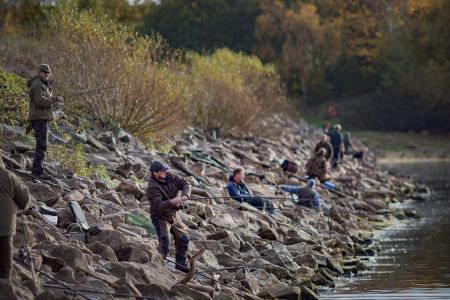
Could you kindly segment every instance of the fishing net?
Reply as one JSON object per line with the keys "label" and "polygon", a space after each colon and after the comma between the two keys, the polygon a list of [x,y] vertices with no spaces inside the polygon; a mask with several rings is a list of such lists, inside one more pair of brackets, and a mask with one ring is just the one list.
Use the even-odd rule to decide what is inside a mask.
{"label": "fishing net", "polygon": [[156,230],[153,225],[150,221],[149,218],[137,213],[126,213],[125,216],[125,222],[128,224],[136,226],[145,229],[148,234],[157,235]]}

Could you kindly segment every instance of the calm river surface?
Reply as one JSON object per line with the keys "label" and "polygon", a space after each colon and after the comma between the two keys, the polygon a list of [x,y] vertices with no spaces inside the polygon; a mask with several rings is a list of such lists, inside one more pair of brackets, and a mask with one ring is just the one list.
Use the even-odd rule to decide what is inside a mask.
{"label": "calm river surface", "polygon": [[375,238],[380,240],[379,244],[381,251],[367,262],[369,270],[354,278],[343,278],[338,281],[334,290],[321,293],[321,299],[428,299],[450,299],[450,162],[417,162],[415,163],[398,163],[381,166],[387,169],[412,176],[429,185],[433,191],[430,199],[425,202],[406,201],[398,206],[411,208],[417,211],[423,218],[416,220],[405,220],[382,231],[377,231]]}

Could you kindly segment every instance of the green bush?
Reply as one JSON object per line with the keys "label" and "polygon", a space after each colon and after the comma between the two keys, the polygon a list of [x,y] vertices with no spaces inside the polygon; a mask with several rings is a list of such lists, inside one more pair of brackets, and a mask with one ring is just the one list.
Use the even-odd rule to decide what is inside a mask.
{"label": "green bush", "polygon": [[190,61],[190,75],[192,94],[192,102],[190,111],[194,124],[208,130],[213,129],[219,129],[226,133],[238,132],[243,133],[255,132],[255,130],[262,129],[262,125],[272,114],[283,110],[286,104],[285,99],[278,76],[273,66],[263,64],[257,57],[236,53],[226,49],[221,49],[208,56],[191,53],[188,57]]}
{"label": "green bush", "polygon": [[25,79],[12,73],[10,73],[0,70],[0,123],[5,123],[9,125],[22,125],[26,124],[28,116],[28,97],[26,83]]}
{"label": "green bush", "polygon": [[128,28],[116,24],[111,20],[97,17],[89,11],[78,11],[70,2],[63,5],[57,5],[47,18],[47,28],[42,37],[42,44],[46,44],[45,51],[39,54],[43,61],[50,62],[55,80],[58,84],[59,92],[66,96],[66,111],[89,116],[105,125],[112,124],[125,129],[144,141],[150,138],[158,140],[171,134],[181,128],[187,122],[181,117],[185,114],[186,92],[187,86],[180,73],[176,55],[168,49],[163,40],[158,37],[145,37],[139,36]]}
{"label": "green bush", "polygon": [[66,145],[55,144],[51,144],[48,149],[49,157],[59,162],[65,168],[72,171],[79,176],[90,177],[94,176],[99,180],[105,182],[107,185],[111,184],[111,179],[105,167],[100,165],[90,165],[86,159],[84,149],[82,144],[72,143],[74,142],[70,142]]}

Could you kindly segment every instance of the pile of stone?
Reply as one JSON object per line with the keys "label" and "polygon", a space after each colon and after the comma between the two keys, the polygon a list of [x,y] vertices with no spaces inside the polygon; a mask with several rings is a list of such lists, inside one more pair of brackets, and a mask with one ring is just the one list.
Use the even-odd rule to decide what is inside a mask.
{"label": "pile of stone", "polygon": [[[0,280],[0,295],[6,299],[143,299],[317,299],[319,286],[332,286],[339,276],[351,276],[365,267],[359,258],[376,253],[376,244],[371,239],[373,229],[386,225],[400,217],[413,217],[415,213],[389,209],[389,203],[411,197],[420,198],[427,190],[409,181],[378,170],[373,164],[345,159],[339,168],[332,172],[333,180],[346,196],[344,197],[319,189],[320,197],[330,209],[329,214],[296,205],[287,194],[276,200],[277,214],[274,219],[246,204],[241,204],[231,199],[217,197],[227,196],[225,185],[230,172],[235,166],[244,166],[247,172],[247,183],[255,195],[275,196],[276,184],[304,184],[297,178],[284,174],[279,165],[285,158],[299,165],[299,175],[304,175],[304,167],[321,132],[303,122],[298,123],[274,117],[272,127],[277,133],[276,138],[238,137],[221,138],[214,134],[191,128],[172,141],[172,150],[167,153],[146,150],[140,142],[123,130],[102,132],[78,132],[69,124],[61,126],[61,130],[84,145],[88,162],[105,167],[113,181],[106,182],[95,176],[88,178],[77,176],[52,159],[46,159],[46,167],[55,174],[56,186],[23,176],[32,194],[32,205],[38,207],[44,204],[56,210],[58,215],[57,227],[33,210],[26,212],[24,227],[19,217],[14,244],[16,251],[25,245],[25,230],[28,230],[29,243],[35,268],[63,283],[66,287],[37,272],[39,289],[34,291],[29,267],[18,261],[14,262],[12,285]],[[193,185],[193,198],[205,198],[190,201],[188,210],[179,212],[183,221],[187,225],[191,240],[190,252],[195,253],[201,249],[206,249],[197,262],[199,272],[188,284],[178,283],[186,276],[158,256],[156,237],[127,219],[127,212],[149,217],[150,206],[145,191],[149,163],[156,159],[163,161],[176,173],[188,177]],[[62,229],[75,220],[67,207],[70,201],[79,202],[89,224],[98,226],[102,231],[92,234],[88,233],[85,241],[65,237]],[[15,140],[8,144],[4,144],[1,152],[7,165],[16,169],[29,170],[33,153],[31,146]],[[1,125],[2,130],[20,137],[24,129]],[[63,136],[54,135],[53,141],[64,143]]]}

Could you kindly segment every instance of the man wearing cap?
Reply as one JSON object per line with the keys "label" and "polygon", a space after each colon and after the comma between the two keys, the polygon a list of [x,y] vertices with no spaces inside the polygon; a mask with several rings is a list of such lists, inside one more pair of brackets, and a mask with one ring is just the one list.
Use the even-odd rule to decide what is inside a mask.
{"label": "man wearing cap", "polygon": [[169,233],[172,233],[174,239],[176,251],[176,269],[186,272],[189,270],[186,256],[189,243],[189,237],[185,226],[177,213],[186,203],[191,194],[191,185],[187,180],[172,173],[168,172],[168,168],[158,161],[153,161],[150,167],[150,177],[147,189],[147,196],[151,204],[151,216],[152,222],[157,232],[159,243],[159,252],[165,259],[169,253],[170,245]]}
{"label": "man wearing cap", "polygon": [[287,185],[280,185],[280,189],[289,193],[297,194],[298,198],[297,204],[308,207],[312,208],[319,209],[321,205],[319,196],[315,189],[316,185],[316,179],[308,179],[306,187]]}
{"label": "man wearing cap", "polygon": [[329,132],[330,142],[333,148],[333,155],[332,164],[333,168],[336,168],[343,153],[343,138],[341,134],[341,132],[342,128],[340,124],[336,124],[332,127],[334,128]]}
{"label": "man wearing cap", "polygon": [[43,179],[51,179],[50,175],[46,173],[43,167],[43,163],[47,149],[47,144],[48,124],[54,118],[52,108],[52,106],[58,102],[62,102],[65,100],[60,96],[53,96],[51,82],[49,79],[51,72],[49,65],[44,64],[39,67],[39,74],[28,81],[30,99],[29,110],[29,121],[36,140],[36,144],[32,170],[32,174]]}
{"label": "man wearing cap", "polygon": [[13,237],[16,232],[16,215],[19,209],[24,209],[27,205],[30,199],[30,197],[27,186],[22,183],[14,174],[7,170],[0,154],[0,200],[1,204],[0,217],[0,279],[8,279],[11,277],[12,261]]}

